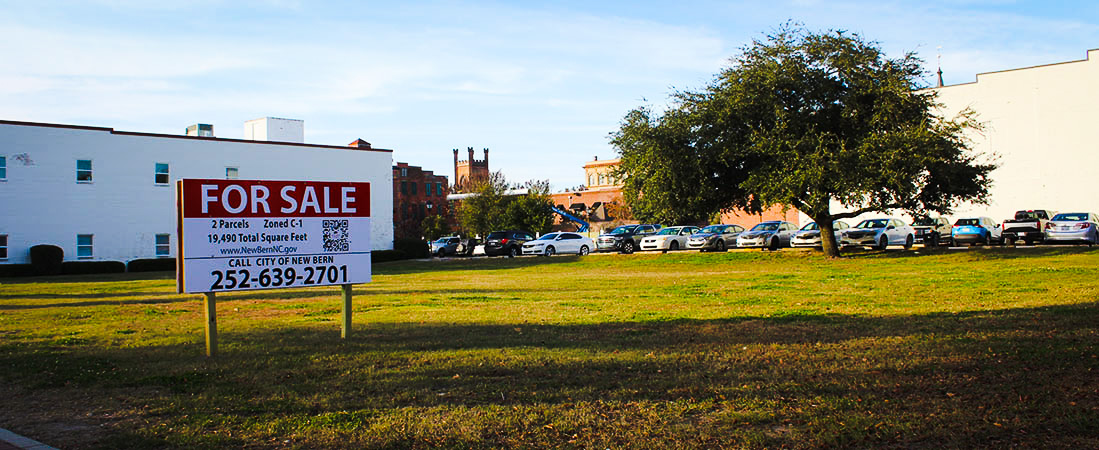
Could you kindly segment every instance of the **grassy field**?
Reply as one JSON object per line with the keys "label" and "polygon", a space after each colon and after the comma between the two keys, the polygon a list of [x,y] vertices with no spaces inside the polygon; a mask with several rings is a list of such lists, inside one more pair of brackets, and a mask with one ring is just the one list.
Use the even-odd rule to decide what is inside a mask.
{"label": "grassy field", "polygon": [[812,253],[741,251],[718,254],[689,253],[401,262],[376,265],[373,284],[355,286],[354,337],[339,340],[339,288],[219,293],[220,356],[204,358],[200,295],[176,296],[171,274],[0,280],[0,426],[60,448],[370,447],[374,448],[485,447],[665,448],[670,447],[1099,447],[1099,251],[1082,248],[1007,248],[959,251],[862,253],[831,261]]}

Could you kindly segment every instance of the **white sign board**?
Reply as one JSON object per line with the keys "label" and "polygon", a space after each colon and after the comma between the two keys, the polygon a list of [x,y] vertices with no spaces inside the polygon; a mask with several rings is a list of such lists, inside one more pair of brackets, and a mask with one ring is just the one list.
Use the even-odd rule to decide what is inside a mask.
{"label": "white sign board", "polygon": [[177,290],[182,293],[212,292],[367,283],[371,280],[370,197],[370,183],[342,182],[183,179],[177,182],[179,263],[182,267],[177,267]]}

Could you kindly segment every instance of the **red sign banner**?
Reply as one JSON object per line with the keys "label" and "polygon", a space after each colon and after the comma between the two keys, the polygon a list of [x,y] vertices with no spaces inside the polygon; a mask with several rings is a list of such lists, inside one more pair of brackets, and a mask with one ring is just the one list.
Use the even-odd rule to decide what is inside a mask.
{"label": "red sign banner", "polygon": [[289,217],[300,218],[323,217],[370,217],[370,183],[362,182],[279,181],[255,180],[192,179],[183,179],[182,218],[248,218],[261,217],[276,218]]}

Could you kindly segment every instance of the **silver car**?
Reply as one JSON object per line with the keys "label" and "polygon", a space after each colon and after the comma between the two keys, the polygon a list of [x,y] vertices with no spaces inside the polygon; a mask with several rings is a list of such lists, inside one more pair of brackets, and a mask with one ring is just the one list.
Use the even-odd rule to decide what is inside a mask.
{"label": "silver car", "polygon": [[706,226],[688,238],[686,246],[690,249],[696,249],[702,251],[711,251],[724,252],[727,248],[736,247],[736,240],[740,233],[746,231],[741,225],[730,225],[718,224]]}
{"label": "silver car", "polygon": [[865,219],[855,226],[844,231],[841,236],[841,245],[867,246],[883,250],[889,245],[902,245],[907,249],[911,248],[914,242],[914,230],[902,220],[894,218]]}
{"label": "silver car", "polygon": [[660,250],[664,252],[677,250],[686,248],[687,238],[694,233],[700,228],[693,226],[676,226],[674,227],[667,227],[662,229],[656,233],[642,238],[640,242],[640,249],[644,251]]}
{"label": "silver car", "polygon": [[443,237],[431,242],[430,249],[431,254],[440,257],[444,257],[449,255],[454,256],[457,252],[457,248],[462,238],[455,236],[450,236],[448,237]]}
{"label": "silver car", "polygon": [[[821,231],[816,222],[810,222],[801,228],[791,239],[791,247],[822,247]],[[848,224],[841,220],[833,221],[833,226],[835,241],[838,245],[841,240],[842,232],[850,227]]]}
{"label": "silver car", "polygon": [[1045,226],[1046,242],[1082,242],[1091,246],[1099,242],[1099,216],[1093,213],[1061,213],[1054,216]]}
{"label": "silver car", "polygon": [[738,237],[737,242],[737,246],[741,248],[766,248],[772,250],[776,250],[781,247],[788,247],[790,243],[791,238],[798,228],[795,224],[785,221],[767,221],[756,225],[751,230],[741,233]]}

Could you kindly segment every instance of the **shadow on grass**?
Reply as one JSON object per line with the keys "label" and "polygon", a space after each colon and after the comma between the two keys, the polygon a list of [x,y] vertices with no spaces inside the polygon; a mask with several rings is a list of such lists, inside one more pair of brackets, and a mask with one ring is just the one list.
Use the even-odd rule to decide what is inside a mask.
{"label": "shadow on grass", "polygon": [[882,258],[910,258],[933,255],[971,255],[976,258],[987,259],[1007,259],[1028,258],[1084,254],[1099,251],[1099,248],[1092,248],[1084,246],[1066,246],[1020,247],[1014,248],[1010,246],[978,246],[965,248],[916,248],[909,250],[898,248],[889,248],[885,250],[859,249],[845,249],[842,254],[843,257],[856,258],[873,257]]}
{"label": "shadow on grass", "polygon": [[[113,348],[47,343],[0,344],[0,379],[28,390],[70,392],[86,397],[90,408],[109,408],[112,394],[144,407],[145,419],[167,424],[150,447],[226,444],[223,437],[199,434],[181,442],[167,430],[197,421],[239,434],[248,421],[303,421],[312,427],[294,428],[299,438],[341,430],[351,433],[365,414],[371,424],[388,415],[403,430],[395,439],[422,439],[427,432],[418,421],[447,420],[459,426],[471,410],[489,414],[518,411],[546,417],[531,429],[513,421],[494,420],[483,425],[503,434],[531,433],[536,447],[556,442],[545,421],[614,435],[638,428],[651,431],[653,439],[676,439],[705,446],[736,446],[747,432],[763,446],[921,447],[933,443],[950,447],[1088,447],[1099,434],[1099,395],[1094,377],[1099,368],[1099,302],[1063,306],[891,317],[824,316],[606,323],[579,325],[507,324],[357,324],[351,340],[338,340],[338,327],[304,325],[243,331],[221,329],[222,355],[203,359],[200,334],[190,344]],[[0,418],[10,420],[25,408],[19,398],[9,398]],[[674,405],[703,404],[698,411],[673,413]],[[139,429],[122,427],[114,433],[150,436]],[[575,412],[553,419],[557,408]],[[715,436],[713,441],[697,442],[700,435]]]}

